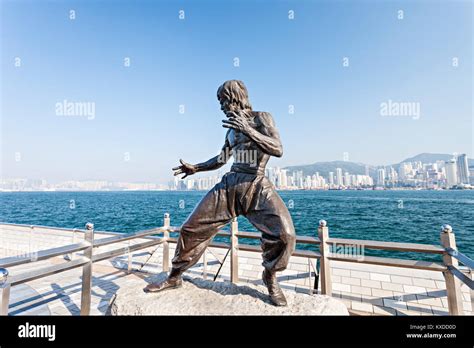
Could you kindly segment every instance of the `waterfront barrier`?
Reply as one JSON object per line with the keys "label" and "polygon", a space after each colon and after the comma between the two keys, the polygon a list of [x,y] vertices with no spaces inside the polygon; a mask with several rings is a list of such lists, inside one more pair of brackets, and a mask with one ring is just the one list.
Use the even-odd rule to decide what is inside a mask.
{"label": "waterfront barrier", "polygon": [[[454,233],[450,225],[443,225],[440,237],[440,246],[434,245],[337,238],[330,238],[326,220],[320,220],[316,236],[297,236],[296,243],[317,246],[318,251],[297,248],[292,255],[307,258],[309,282],[308,293],[313,294],[321,283],[321,294],[332,296],[331,261],[338,261],[416,269],[439,272],[443,273],[446,285],[449,313],[455,315],[463,315],[461,283],[466,284],[471,290],[471,302],[474,287],[472,278],[473,260],[457,250]],[[15,226],[33,229],[37,227],[53,230],[67,231],[72,233],[72,244],[39,251],[31,255],[13,256],[0,259],[0,315],[7,315],[9,303],[11,287],[37,279],[76,268],[82,267],[81,315],[88,315],[90,311],[93,263],[122,255],[128,255],[128,271],[131,271],[133,252],[160,245],[163,247],[162,266],[164,272],[168,272],[170,267],[170,243],[176,243],[178,238],[169,234],[180,232],[180,228],[171,226],[169,214],[164,214],[164,226],[128,234],[112,232],[99,232],[111,236],[95,240],[94,235],[94,225],[88,222],[85,229],[73,229],[0,223],[0,226]],[[230,254],[230,282],[239,283],[239,250],[253,252],[262,252],[260,245],[242,243],[242,239],[261,239],[260,233],[239,231],[237,218],[230,223],[230,231],[220,230],[217,235],[228,238],[228,242],[211,241],[209,247],[228,249],[223,259],[215,255],[221,265],[214,277],[216,279],[225,260]],[[360,252],[348,253],[347,250],[362,251],[367,249],[435,254],[442,256],[442,263],[414,260],[383,257],[367,256]],[[17,274],[13,271],[15,266],[47,260],[62,255],[66,261],[59,264],[44,266]],[[129,241],[128,246],[105,251],[99,249],[103,247]],[[203,258],[203,277],[207,279],[207,257],[205,252]],[[83,234],[83,241],[77,243],[77,234]],[[132,245],[131,240],[145,240]],[[460,270],[459,261],[465,266],[465,270]],[[144,261],[140,269],[148,262]],[[83,254],[74,255],[79,252]]]}

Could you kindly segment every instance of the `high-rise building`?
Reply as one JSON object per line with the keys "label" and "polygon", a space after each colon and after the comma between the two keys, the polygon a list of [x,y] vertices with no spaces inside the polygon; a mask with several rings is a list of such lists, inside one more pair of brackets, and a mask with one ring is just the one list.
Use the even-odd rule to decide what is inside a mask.
{"label": "high-rise building", "polygon": [[270,167],[266,169],[266,175],[271,183],[274,185],[276,184],[276,180],[275,169],[271,167]]}
{"label": "high-rise building", "polygon": [[304,187],[303,182],[303,171],[297,171],[296,174],[296,180],[295,184],[298,188],[302,189]]}
{"label": "high-rise building", "polygon": [[398,175],[394,168],[391,165],[388,169],[387,174],[388,180],[393,184],[397,181],[398,177]]}
{"label": "high-rise building", "polygon": [[469,184],[469,176],[470,176],[468,164],[467,155],[466,154],[462,154],[457,157],[457,169],[458,179],[459,183],[464,184]]}
{"label": "high-rise building", "polygon": [[287,170],[286,169],[282,169],[281,172],[281,187],[286,188],[288,187],[287,172]]}
{"label": "high-rise building", "polygon": [[377,170],[377,185],[383,187],[385,186],[385,169],[383,168],[381,168]]}
{"label": "high-rise building", "polygon": [[445,163],[447,187],[450,188],[458,184],[458,180],[457,169],[456,161],[457,160],[453,159]]}
{"label": "high-rise building", "polygon": [[342,169],[341,168],[337,168],[336,171],[336,185],[339,186],[343,186],[343,185]]}
{"label": "high-rise building", "polygon": [[350,174],[351,185],[354,186],[358,186],[359,184],[357,180],[357,176],[353,174],[351,176]]}
{"label": "high-rise building", "polygon": [[349,173],[347,172],[345,172],[344,177],[344,185],[348,187],[351,186],[351,177]]}
{"label": "high-rise building", "polygon": [[403,182],[404,181],[410,177],[412,176],[413,169],[412,164],[408,162],[403,162],[405,163],[401,163],[398,172],[398,176],[399,180]]}
{"label": "high-rise building", "polygon": [[328,181],[330,186],[333,186],[334,184],[334,174],[333,172],[329,172],[329,176]]}
{"label": "high-rise building", "polygon": [[474,186],[474,168],[472,167],[469,168],[470,176],[470,184]]}
{"label": "high-rise building", "polygon": [[188,179],[186,183],[187,189],[187,190],[191,190],[194,189],[194,180],[192,179]]}
{"label": "high-rise building", "polygon": [[304,188],[307,189],[311,189],[311,176],[308,175],[308,177],[307,175],[304,181]]}

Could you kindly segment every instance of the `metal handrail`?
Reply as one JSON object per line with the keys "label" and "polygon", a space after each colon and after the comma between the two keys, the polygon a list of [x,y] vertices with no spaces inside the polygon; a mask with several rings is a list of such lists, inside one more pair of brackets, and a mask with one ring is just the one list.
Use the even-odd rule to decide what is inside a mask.
{"label": "metal handrail", "polygon": [[474,281],[467,276],[461,271],[455,267],[453,266],[447,266],[448,271],[454,275],[472,290],[474,290]]}
{"label": "metal handrail", "polygon": [[[445,249],[439,246],[427,244],[417,243],[389,242],[384,241],[366,240],[339,238],[330,238],[327,243],[346,245],[359,245],[369,249],[389,250],[434,254],[443,254]],[[129,233],[105,231],[95,231],[96,234],[111,234],[115,236],[98,240],[94,243],[94,247],[98,247],[133,239],[140,237],[153,237],[152,234],[159,234],[165,231],[179,233],[182,228],[179,226],[171,226],[167,227],[160,227],[133,233]],[[0,225],[7,225],[21,227],[40,228],[64,231],[85,233],[84,229],[75,229],[54,227],[39,225],[32,225],[8,223],[1,222]],[[319,245],[321,242],[318,237],[296,235],[296,243]],[[258,232],[244,231],[238,231],[236,235],[241,238],[256,239],[260,239],[262,235]],[[231,233],[225,230],[219,230],[217,236],[229,237]],[[466,257],[472,264],[473,261]],[[470,269],[474,268],[471,264]]]}
{"label": "metal handrail", "polygon": [[389,242],[384,241],[366,240],[353,239],[335,238],[329,238],[326,242],[330,244],[349,245],[356,245],[364,247],[370,249],[374,249],[392,251],[414,252],[432,254],[444,254],[444,248],[434,245],[415,243]]}
{"label": "metal handrail", "polygon": [[[81,314],[89,314],[90,308],[90,284],[92,277],[92,263],[111,258],[116,256],[151,247],[165,242],[164,238],[155,238],[151,239],[147,238],[152,234],[156,234],[167,229],[162,227],[134,233],[130,235],[119,235],[94,242],[93,233],[94,235],[93,224],[87,223],[85,233],[85,241],[39,251],[30,256],[10,257],[0,259],[0,315],[7,315],[11,286],[13,286],[58,273],[81,267],[83,267],[83,287],[81,303]],[[80,251],[84,251],[84,256],[59,264],[46,266],[39,269],[27,271],[16,275],[10,276],[7,268],[29,263],[50,259],[57,256],[75,253]],[[103,252],[99,254],[93,254],[93,249],[103,246],[117,243],[139,238],[145,239],[146,241],[129,246]],[[53,228],[44,227],[46,229],[58,230],[72,232],[76,232],[80,230],[76,229]],[[2,224],[5,225],[13,225],[21,227],[35,227],[16,224]]]}
{"label": "metal handrail", "polygon": [[460,252],[459,251],[452,248],[446,248],[445,250],[447,254],[457,259],[458,260],[470,269],[474,269],[474,260],[473,260]]}
{"label": "metal handrail", "polygon": [[160,233],[162,233],[167,229],[162,227],[161,227],[159,228],[155,228],[143,231],[127,234],[119,235],[111,237],[98,240],[94,242],[94,246],[95,248],[104,246],[121,242],[138,238],[148,237],[148,236]]}
{"label": "metal handrail", "polygon": [[[450,247],[446,247],[445,251],[448,255],[458,260],[468,268],[468,274],[472,274],[472,271],[474,267],[474,261],[470,258],[463,254],[457,250]],[[474,281],[464,274],[463,272],[453,265],[448,265],[447,268],[450,273],[457,277],[460,281],[466,285],[472,290],[474,290]]]}
{"label": "metal handrail", "polygon": [[25,255],[20,257],[16,256],[0,259],[0,268],[7,268],[33,262],[45,260],[53,257],[76,252],[82,251],[86,249],[91,245],[87,242],[81,242],[79,243],[71,244],[64,246],[43,250],[34,253],[30,256]]}

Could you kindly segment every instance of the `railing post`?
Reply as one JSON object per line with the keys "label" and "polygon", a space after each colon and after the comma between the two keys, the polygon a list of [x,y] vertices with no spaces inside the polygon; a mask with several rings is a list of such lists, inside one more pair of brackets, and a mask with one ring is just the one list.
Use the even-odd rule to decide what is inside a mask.
{"label": "railing post", "polygon": [[81,304],[80,315],[89,315],[90,313],[91,298],[92,276],[92,262],[94,239],[94,225],[91,223],[86,223],[85,241],[89,243],[89,247],[84,250],[84,256],[90,260],[83,266],[82,283]]}
{"label": "railing post", "polygon": [[29,237],[28,244],[29,242],[28,247],[29,248],[28,253],[30,255],[32,255],[33,246],[32,244],[32,240],[34,237],[34,225],[30,225]]}
{"label": "railing post", "polygon": [[[443,272],[445,280],[447,292],[448,303],[449,313],[452,315],[463,315],[463,300],[461,290],[461,285],[459,280],[448,270]],[[446,224],[442,226],[442,230],[440,236],[441,241],[441,245],[446,249],[450,248],[456,250],[457,250],[455,239],[455,236],[450,225]],[[452,266],[457,268],[458,264],[458,260],[445,252],[443,255],[443,262],[446,267]]]}
{"label": "railing post", "polygon": [[[471,311],[474,312],[474,290],[472,289],[470,289],[471,308]],[[474,280],[473,275],[473,269],[469,269],[469,276],[471,280]]]}
{"label": "railing post", "polygon": [[0,316],[7,316],[8,314],[10,295],[10,291],[11,285],[7,281],[8,276],[8,272],[6,269],[2,268],[1,270],[0,268]]}
{"label": "railing post", "polygon": [[132,255],[133,257],[131,250],[130,252],[131,240],[130,241],[129,239],[127,248],[128,250],[128,260],[127,269],[127,273],[131,273],[132,269],[133,262]]}
{"label": "railing post", "polygon": [[330,251],[329,245],[327,241],[329,238],[329,234],[326,220],[320,220],[318,230],[318,236],[320,240],[320,255],[321,253],[320,268],[321,290],[321,294],[332,296],[331,268],[329,257]]}
{"label": "railing post", "polygon": [[237,284],[239,280],[238,273],[238,235],[237,237],[238,229],[238,225],[237,218],[234,218],[231,223],[231,235],[230,239],[231,245],[231,270],[230,274],[231,282],[235,284],[236,282]]}
{"label": "railing post", "polygon": [[[77,241],[76,228],[74,228],[72,232],[72,244],[75,244]],[[64,257],[65,260],[72,261],[74,257],[74,253],[68,253],[70,254],[66,254]]]}
{"label": "railing post", "polygon": [[162,264],[163,268],[163,272],[168,272],[169,270],[169,260],[170,256],[169,249],[169,241],[168,243],[169,237],[169,231],[167,230],[170,226],[170,217],[169,213],[165,213],[164,216],[164,222],[163,226],[166,230],[163,233],[163,241],[164,239],[163,248],[163,259]]}

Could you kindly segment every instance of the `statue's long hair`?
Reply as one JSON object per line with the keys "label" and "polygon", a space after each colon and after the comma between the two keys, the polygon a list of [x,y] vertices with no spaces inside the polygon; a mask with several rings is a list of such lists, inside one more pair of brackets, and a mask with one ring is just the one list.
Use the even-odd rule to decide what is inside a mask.
{"label": "statue's long hair", "polygon": [[217,97],[219,100],[223,99],[227,99],[233,104],[237,104],[241,110],[252,110],[252,107],[249,101],[248,96],[248,92],[243,82],[239,80],[228,80],[221,85],[218,89],[217,93]]}

